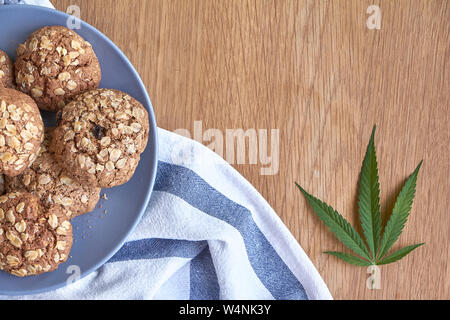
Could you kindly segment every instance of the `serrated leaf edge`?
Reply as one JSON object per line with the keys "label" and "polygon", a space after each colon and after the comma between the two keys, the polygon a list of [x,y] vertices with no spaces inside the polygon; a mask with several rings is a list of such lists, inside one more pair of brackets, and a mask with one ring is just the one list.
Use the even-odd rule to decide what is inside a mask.
{"label": "serrated leaf edge", "polygon": [[378,261],[377,261],[376,265],[383,265],[393,263],[400,260],[401,259],[410,253],[417,248],[425,244],[426,243],[421,243],[409,246],[408,246],[398,250],[391,254],[386,256]]}
{"label": "serrated leaf edge", "polygon": [[380,190],[378,170],[378,165],[375,147],[375,138],[376,126],[374,126],[371,137],[363,162],[360,175],[358,199],[358,210],[361,224],[365,238],[371,253],[372,258],[375,259],[378,251],[378,246],[380,242],[382,225],[381,224],[380,201]]}
{"label": "serrated leaf edge", "polygon": [[[311,206],[318,216],[324,223],[328,228],[344,245],[355,253],[368,260],[371,260],[370,255],[364,242],[364,241],[359,234],[348,221],[333,208],[324,202],[315,197],[311,195],[305,190],[297,183],[296,184],[297,186],[304,195]],[[342,230],[346,237],[350,238],[354,244],[353,246],[347,244],[341,235],[339,230],[334,230],[334,226],[331,226],[325,218],[316,210],[315,206],[316,204],[322,207],[326,207],[321,209],[326,212],[325,214],[327,218],[331,219],[331,221],[338,225],[338,227]],[[332,212],[336,217],[340,221],[334,221],[336,220],[329,216],[328,212]]]}
{"label": "serrated leaf edge", "polygon": [[370,261],[366,260],[354,255],[346,253],[333,251],[322,252],[325,254],[331,255],[336,257],[348,263],[359,266],[369,266],[373,264]]}
{"label": "serrated leaf edge", "polygon": [[[422,160],[413,173],[408,177],[397,198],[391,215],[386,225],[377,256],[377,260],[385,256],[385,255],[392,247],[398,239],[404,228],[409,217],[415,196],[417,178],[423,162]],[[406,201],[406,213],[403,209],[404,205],[403,201]],[[398,207],[402,206],[402,208]]]}

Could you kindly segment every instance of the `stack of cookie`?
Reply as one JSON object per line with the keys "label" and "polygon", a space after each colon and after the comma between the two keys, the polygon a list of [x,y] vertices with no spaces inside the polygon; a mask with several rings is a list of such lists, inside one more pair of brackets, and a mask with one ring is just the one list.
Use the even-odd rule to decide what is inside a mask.
{"label": "stack of cookie", "polygon": [[[90,212],[94,209],[99,199],[101,188],[111,188],[128,182],[133,175],[147,144],[149,131],[148,113],[140,103],[127,94],[116,90],[98,88],[101,78],[100,64],[91,45],[72,30],[59,26],[52,26],[36,30],[17,50],[17,59],[14,64],[4,52],[0,52],[0,269],[20,277],[40,274],[54,270],[68,258],[73,239],[70,220],[77,216]],[[57,127],[45,129],[39,109],[56,112]]]}

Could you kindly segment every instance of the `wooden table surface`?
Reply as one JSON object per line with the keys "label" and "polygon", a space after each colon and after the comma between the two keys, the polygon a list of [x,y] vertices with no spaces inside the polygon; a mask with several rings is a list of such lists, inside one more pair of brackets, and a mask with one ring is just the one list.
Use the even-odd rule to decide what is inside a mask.
{"label": "wooden table surface", "polygon": [[[319,271],[335,299],[450,299],[450,211],[450,151],[450,2],[445,0],[296,1],[236,0],[211,1],[171,0],[152,1],[148,0],[52,0],[56,7],[64,12],[69,5],[76,4],[81,8],[81,17],[111,38],[126,54],[142,76],[152,100],[159,126],[169,130],[184,128],[193,131],[194,121],[202,121],[203,129],[216,128],[225,133],[225,129],[280,129],[279,170],[275,176],[260,175],[261,165],[234,165],[264,196],[296,237]],[[294,185],[296,180],[309,191],[329,203],[353,223],[358,221],[356,203],[358,176],[373,124],[378,125],[377,144],[383,210],[389,209],[404,179],[411,174],[420,160],[424,159],[424,166],[419,178],[416,198],[410,219],[396,247],[422,242],[427,244],[398,263],[382,267],[381,290],[366,290],[367,269],[346,264],[320,252],[344,249],[318,219]],[[381,30],[369,30],[366,25],[368,5],[380,5]]]}

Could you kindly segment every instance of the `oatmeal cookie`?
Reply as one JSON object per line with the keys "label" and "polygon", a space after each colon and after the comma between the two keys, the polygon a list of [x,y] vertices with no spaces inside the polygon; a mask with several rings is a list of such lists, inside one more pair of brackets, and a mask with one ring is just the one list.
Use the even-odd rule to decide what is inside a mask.
{"label": "oatmeal cookie", "polygon": [[13,66],[12,62],[9,58],[6,53],[1,50],[0,51],[0,87],[14,88],[14,79]]}
{"label": "oatmeal cookie", "polygon": [[15,75],[18,89],[32,96],[42,110],[55,111],[62,109],[71,98],[81,93],[98,87],[101,79],[101,72],[99,62],[91,45],[75,32],[62,26],[49,26],[40,29],[31,34],[24,44],[19,45],[17,52],[18,57],[15,63]]}
{"label": "oatmeal cookie", "polygon": [[41,206],[38,198],[28,193],[15,192],[0,196],[0,269],[19,277],[35,275],[56,270],[60,264],[67,260],[73,242],[72,225],[59,208],[55,207],[47,211]]}
{"label": "oatmeal cookie", "polygon": [[87,185],[82,185],[69,177],[59,165],[48,148],[50,143],[54,128],[46,128],[44,141],[40,149],[39,155],[30,168],[27,168],[21,175],[14,177],[6,177],[5,185],[7,192],[22,191],[27,191],[39,197],[44,208],[49,209],[54,206],[60,206],[63,210],[67,217],[71,219],[75,217],[93,211],[99,200],[101,189]]}
{"label": "oatmeal cookie", "polygon": [[39,110],[33,100],[28,96],[16,90],[5,88],[0,88],[0,172],[8,176],[15,176],[19,174],[29,167],[36,158],[41,143],[44,137],[43,130],[44,130],[43,123]]}
{"label": "oatmeal cookie", "polygon": [[139,102],[123,92],[107,89],[100,89],[85,93],[77,97],[58,114],[59,125],[55,130],[51,146],[60,165],[64,167],[73,179],[81,183],[104,188],[108,188],[124,184],[132,177],[140,159],[140,155],[146,148],[149,132],[149,121],[147,111]]}

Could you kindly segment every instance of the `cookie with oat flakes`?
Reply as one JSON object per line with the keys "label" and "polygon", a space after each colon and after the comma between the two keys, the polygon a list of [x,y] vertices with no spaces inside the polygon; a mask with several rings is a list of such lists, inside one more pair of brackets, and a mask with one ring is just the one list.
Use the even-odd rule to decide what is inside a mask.
{"label": "cookie with oat flakes", "polygon": [[4,51],[0,50],[0,87],[13,88],[14,86],[14,77],[13,66],[12,62],[8,56]]}
{"label": "cookie with oat flakes", "polygon": [[6,177],[5,184],[7,192],[22,191],[27,191],[39,197],[44,208],[49,209],[54,206],[60,206],[69,219],[93,211],[99,200],[101,189],[87,185],[83,185],[72,179],[68,175],[55,160],[54,155],[50,152],[49,147],[54,128],[46,128],[44,141],[41,146],[39,154],[31,167],[26,169],[21,175],[14,177]]}
{"label": "cookie with oat flakes", "polygon": [[67,260],[73,242],[72,225],[59,208],[55,207],[46,211],[40,204],[39,198],[28,193],[15,192],[0,196],[0,269],[16,276],[21,277],[36,275],[56,270],[60,264]]}
{"label": "cookie with oat flakes", "polygon": [[141,153],[145,150],[148,141],[149,129],[148,111],[136,100],[127,94],[116,90],[100,89],[85,93],[77,97],[58,114],[59,124],[54,133],[51,146],[57,160],[73,178],[81,183],[104,188],[114,187],[128,182],[132,177],[139,162]]}
{"label": "cookie with oat flakes", "polygon": [[42,118],[38,108],[33,100],[28,96],[16,90],[7,88],[0,88],[0,172],[8,176],[15,176],[19,174],[32,164],[36,157],[41,143],[44,137],[44,128]]}
{"label": "cookie with oat flakes", "polygon": [[18,57],[15,63],[15,76],[18,89],[32,96],[41,109],[49,111],[59,111],[73,97],[83,92],[97,88],[101,79],[101,71],[99,62],[91,45],[75,32],[63,26],[48,26],[38,30],[31,34],[24,44],[19,45],[17,52]]}

